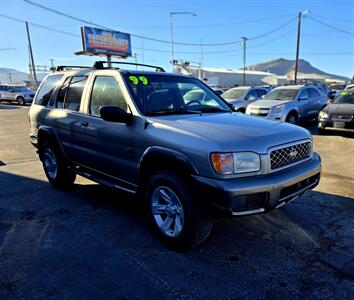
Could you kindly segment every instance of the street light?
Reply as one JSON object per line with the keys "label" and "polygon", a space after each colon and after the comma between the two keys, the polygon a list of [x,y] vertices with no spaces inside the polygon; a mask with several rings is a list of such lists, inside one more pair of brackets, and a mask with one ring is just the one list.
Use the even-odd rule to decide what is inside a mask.
{"label": "street light", "polygon": [[311,12],[308,10],[306,10],[302,12],[299,12],[298,17],[298,25],[297,40],[296,57],[295,67],[294,82],[296,85],[297,81],[298,65],[299,55],[300,37],[301,25],[301,21],[302,17]]}
{"label": "street light", "polygon": [[173,15],[183,15],[181,14],[188,15],[197,16],[197,14],[190,12],[170,12],[170,26],[171,44],[171,56],[172,70],[173,72],[174,62],[174,53],[173,36]]}

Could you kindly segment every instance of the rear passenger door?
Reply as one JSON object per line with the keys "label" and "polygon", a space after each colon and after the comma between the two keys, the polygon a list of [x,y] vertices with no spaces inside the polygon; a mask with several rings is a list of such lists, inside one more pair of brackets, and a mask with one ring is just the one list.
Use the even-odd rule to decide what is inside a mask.
{"label": "rear passenger door", "polygon": [[312,105],[309,93],[308,88],[303,88],[300,93],[298,97],[299,117],[301,119],[305,119],[303,120],[310,119],[312,115]]}
{"label": "rear passenger door", "polygon": [[78,139],[80,142],[82,154],[79,158],[83,165],[110,176],[129,182],[135,182],[137,175],[137,160],[135,152],[135,135],[136,123],[128,124],[104,121],[100,116],[100,107],[107,105],[116,105],[129,113],[129,108],[122,92],[121,86],[118,80],[115,76],[110,76],[96,75],[92,80],[92,86],[89,98],[87,115],[83,116],[83,121],[80,126],[80,135]]}
{"label": "rear passenger door", "polygon": [[322,107],[323,106],[321,102],[321,95],[319,91],[315,88],[309,88],[309,90],[312,106],[312,114],[313,118],[317,118],[318,114]]}

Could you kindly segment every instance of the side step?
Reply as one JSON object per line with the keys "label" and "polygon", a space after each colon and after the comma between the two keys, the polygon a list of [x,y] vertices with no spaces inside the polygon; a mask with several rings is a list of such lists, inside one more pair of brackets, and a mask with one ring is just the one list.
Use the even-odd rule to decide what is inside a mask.
{"label": "side step", "polygon": [[125,191],[134,194],[138,193],[137,192],[137,188],[134,186],[127,183],[120,182],[118,179],[109,178],[108,176],[102,175],[90,170],[90,171],[84,169],[80,167],[76,167],[75,169],[72,169],[73,172],[81,176],[98,183],[104,185],[108,187],[114,188]]}

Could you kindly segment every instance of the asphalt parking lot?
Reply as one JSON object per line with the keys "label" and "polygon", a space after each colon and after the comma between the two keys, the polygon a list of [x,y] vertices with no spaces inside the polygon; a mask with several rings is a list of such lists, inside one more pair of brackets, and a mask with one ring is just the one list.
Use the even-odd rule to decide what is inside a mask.
{"label": "asphalt parking lot", "polygon": [[144,220],[144,215],[137,202],[125,193],[110,190],[80,177],[71,191],[54,190],[48,183],[34,149],[28,141],[29,127],[27,117],[28,107],[0,104],[0,299],[106,299],[209,298],[214,299],[226,298],[319,299],[354,299],[354,135],[349,133],[331,132],[323,137],[318,135],[314,124],[304,124],[313,133],[315,150],[322,155],[323,171],[320,185],[313,191],[292,203],[265,215],[247,217],[231,220],[216,220],[212,235],[204,245],[183,254],[166,249],[152,235]]}

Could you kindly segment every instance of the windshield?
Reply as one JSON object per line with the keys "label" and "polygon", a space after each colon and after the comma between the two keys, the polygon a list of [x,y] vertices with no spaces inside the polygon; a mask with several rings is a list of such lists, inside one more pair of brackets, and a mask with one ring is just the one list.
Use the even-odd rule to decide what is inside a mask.
{"label": "windshield", "polygon": [[184,114],[192,113],[219,112],[230,112],[231,110],[227,104],[201,82],[195,78],[159,75],[133,74],[128,73],[123,75],[135,101],[144,115]]}
{"label": "windshield", "polygon": [[354,104],[354,93],[352,92],[345,91],[345,92],[340,93],[340,95],[338,96],[334,102],[336,104]]}
{"label": "windshield", "polygon": [[271,91],[271,92],[264,96],[263,100],[279,100],[281,101],[294,100],[297,94],[298,90],[299,89],[288,89],[282,88],[280,89],[275,89]]}
{"label": "windshield", "polygon": [[243,98],[243,97],[249,88],[234,88],[224,92],[221,96],[225,99],[238,99]]}

